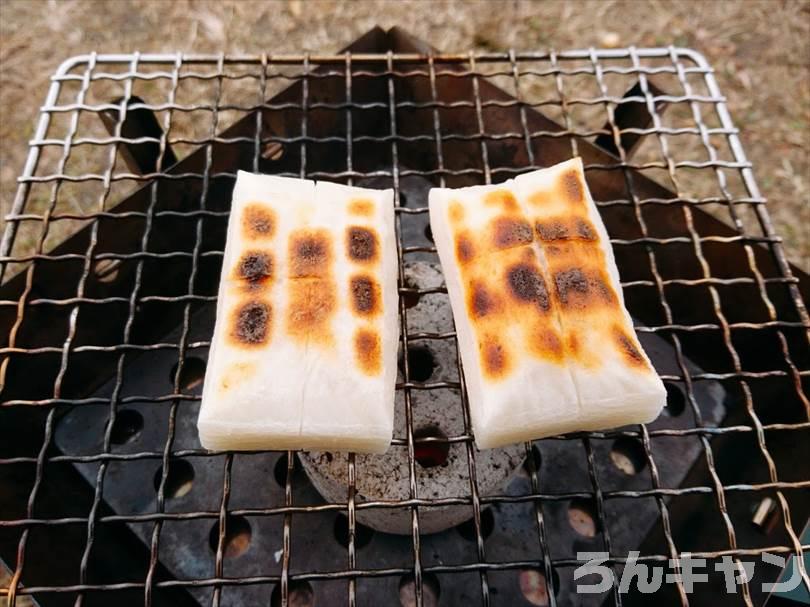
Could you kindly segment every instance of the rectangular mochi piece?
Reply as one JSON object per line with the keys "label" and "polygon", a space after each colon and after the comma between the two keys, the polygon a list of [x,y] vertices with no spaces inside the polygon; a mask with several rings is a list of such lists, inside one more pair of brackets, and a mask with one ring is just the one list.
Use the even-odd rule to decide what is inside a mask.
{"label": "rectangular mochi piece", "polygon": [[[431,226],[447,284],[456,326],[477,447],[486,448],[574,431],[603,429],[654,420],[666,402],[666,390],[638,341],[624,303],[619,277],[607,232],[588,191],[579,158],[493,186],[430,190]],[[502,361],[500,372],[493,374],[492,361]]]}
{"label": "rectangular mochi piece", "polygon": [[477,186],[459,189],[432,189],[428,195],[431,227],[443,270],[454,317],[476,444],[480,448],[491,448],[564,432],[575,426],[579,416],[579,403],[571,374],[567,371],[561,328],[549,294],[550,281],[530,225],[526,220],[513,191],[511,181],[495,186]]}
{"label": "rectangular mochi piece", "polygon": [[371,190],[328,183],[239,172],[234,189],[217,306],[217,318],[210,350],[198,426],[202,446],[218,450],[303,449],[385,452],[392,437],[398,332],[397,311],[397,267],[392,190]]}
{"label": "rectangular mochi piece", "polygon": [[576,158],[545,169],[516,177],[515,184],[527,217],[535,229],[535,236],[541,246],[553,284],[552,295],[561,322],[569,365],[579,397],[581,416],[577,430],[597,430],[638,423],[648,423],[657,418],[666,402],[666,389],[637,338],[630,315],[626,309],[618,271],[608,234],[585,181],[581,158]]}

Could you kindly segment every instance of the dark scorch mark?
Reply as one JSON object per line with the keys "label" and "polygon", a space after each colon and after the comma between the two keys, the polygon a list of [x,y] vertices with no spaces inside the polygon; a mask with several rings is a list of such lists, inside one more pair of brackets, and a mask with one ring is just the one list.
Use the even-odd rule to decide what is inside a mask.
{"label": "dark scorch mark", "polygon": [[378,288],[373,278],[366,276],[354,276],[350,282],[350,288],[352,299],[353,307],[356,313],[362,315],[368,315],[373,313],[377,310]]}
{"label": "dark scorch mark", "polygon": [[521,263],[513,266],[508,270],[507,279],[509,289],[515,298],[527,303],[534,303],[541,309],[545,311],[549,310],[550,306],[548,294],[545,282],[538,269],[529,264]]}
{"label": "dark scorch mark", "polygon": [[479,318],[496,311],[498,302],[495,296],[488,291],[485,285],[476,282],[471,286],[470,306],[471,316]]}
{"label": "dark scorch mark", "polygon": [[255,286],[259,283],[272,278],[273,268],[272,258],[269,253],[263,252],[247,252],[241,257],[238,268],[239,276]]}
{"label": "dark scorch mark", "polygon": [[596,240],[596,234],[594,229],[588,222],[581,218],[577,218],[574,224],[573,230],[564,222],[560,220],[553,220],[544,222],[536,221],[535,228],[539,238],[544,241],[575,240],[575,239],[588,241],[592,241]]}
{"label": "dark scorch mark", "polygon": [[525,220],[506,217],[499,217],[494,222],[493,236],[494,238],[494,245],[498,248],[503,249],[531,243],[533,239],[532,229],[529,223]]}
{"label": "dark scorch mark", "polygon": [[353,226],[348,228],[347,233],[347,253],[350,259],[354,261],[363,262],[373,261],[377,256],[377,238],[374,232],[370,229],[362,227]]}
{"label": "dark scorch mark", "polygon": [[232,335],[235,340],[244,345],[259,345],[266,341],[269,330],[269,325],[271,318],[271,309],[269,304],[261,301],[254,300],[244,303],[237,311],[232,330]]}

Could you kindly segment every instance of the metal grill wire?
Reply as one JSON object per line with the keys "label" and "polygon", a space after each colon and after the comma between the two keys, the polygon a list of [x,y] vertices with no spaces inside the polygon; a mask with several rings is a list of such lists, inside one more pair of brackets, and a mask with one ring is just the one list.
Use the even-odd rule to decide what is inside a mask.
{"label": "metal grill wire", "polygon": [[[755,410],[749,382],[772,376],[790,379],[810,421],[810,404],[801,384],[810,371],[794,364],[784,331],[808,331],[810,323],[791,272],[710,67],[700,55],[686,49],[633,49],[443,55],[300,55],[278,56],[89,55],[66,62],[53,78],[0,249],[0,281],[27,263],[25,291],[19,301],[0,301],[0,305],[16,307],[17,319],[2,349],[4,374],[9,357],[55,351],[61,357],[51,399],[6,401],[3,406],[48,406],[43,441],[37,456],[0,459],[0,465],[35,464],[35,475],[24,519],[0,521],[0,527],[22,528],[10,587],[0,591],[13,605],[17,596],[41,593],[74,593],[80,606],[89,592],[142,588],[145,605],[151,605],[156,587],[213,586],[212,605],[218,605],[225,585],[277,583],[285,605],[294,580],[347,579],[349,605],[355,605],[358,578],[413,574],[417,606],[424,604],[423,581],[425,573],[479,572],[483,605],[491,603],[487,572],[538,566],[538,561],[487,562],[481,523],[482,506],[520,500],[532,503],[549,602],[554,605],[553,568],[578,566],[577,558],[553,558],[544,522],[544,502],[594,497],[601,546],[610,555],[607,562],[617,573],[628,557],[614,550],[605,513],[606,499],[654,497],[666,540],[667,553],[642,555],[639,562],[663,563],[680,555],[670,526],[669,497],[701,493],[713,495],[725,526],[728,549],[695,551],[695,556],[711,559],[730,555],[736,561],[766,552],[802,557],[805,550],[793,526],[784,492],[810,488],[810,480],[780,481],[765,438],[767,431],[791,432],[798,441],[810,422],[763,424]],[[583,442],[592,492],[544,493],[540,489],[540,468],[530,442],[525,447],[532,493],[522,497],[479,494],[466,393],[462,390],[464,433],[447,440],[464,445],[470,479],[468,496],[431,499],[417,495],[415,442],[413,433],[411,391],[463,385],[462,368],[458,366],[460,382],[414,382],[404,355],[405,437],[394,437],[394,448],[407,448],[409,465],[409,500],[356,503],[355,457],[349,456],[347,502],[296,507],[292,491],[294,452],[288,452],[283,506],[235,510],[229,508],[233,454],[225,454],[219,511],[165,513],[165,491],[170,459],[209,454],[199,449],[173,450],[177,405],[200,397],[182,393],[181,380],[187,351],[208,346],[209,342],[188,342],[192,304],[216,299],[194,291],[206,218],[224,215],[205,207],[210,180],[227,174],[212,172],[212,143],[248,141],[254,145],[253,169],[257,171],[263,146],[272,141],[300,152],[300,174],[291,176],[352,182],[368,176],[391,177],[396,192],[398,233],[405,213],[427,213],[427,207],[404,207],[399,198],[400,179],[413,174],[430,178],[443,187],[449,176],[472,175],[486,184],[507,168],[490,166],[487,142],[505,138],[522,139],[531,167],[536,164],[531,141],[543,137],[568,138],[573,156],[579,155],[575,136],[611,135],[619,151],[619,164],[586,166],[586,170],[619,170],[623,174],[630,200],[599,201],[599,205],[631,204],[644,237],[634,241],[613,240],[614,246],[634,246],[649,259],[653,279],[625,282],[623,287],[648,286],[657,290],[666,322],[637,329],[665,334],[675,347],[679,373],[662,379],[683,383],[695,423],[694,428],[578,433],[565,438]],[[160,295],[142,296],[139,292],[144,261],[168,256],[148,251],[157,202],[157,180],[202,178],[198,210],[181,213],[196,229],[179,343],[141,346],[129,342],[137,305],[162,299]],[[104,585],[89,582],[88,562],[99,521],[152,522],[149,568],[145,580]],[[162,581],[155,579],[162,525],[165,521],[205,517],[219,521],[214,578]],[[231,515],[283,516],[281,575],[242,577],[223,576],[226,519]],[[356,567],[356,513],[359,508],[410,507],[414,567],[379,570]],[[31,528],[85,523],[86,541],[77,584],[66,586],[21,586]],[[289,574],[294,514],[316,510],[345,511],[348,515],[348,552],[345,570]],[[75,297],[57,301],[32,297],[33,275],[39,261],[61,259],[46,252],[49,229],[56,221],[91,220],[92,231]],[[472,506],[477,563],[424,567],[421,562],[419,506],[463,504]],[[54,462],[99,461],[93,503],[87,517],[37,518],[35,510],[46,464]],[[155,514],[99,516],[107,464],[145,458],[162,460]],[[139,184],[152,181],[139,255],[96,253],[99,219],[117,217],[106,211],[116,182]],[[729,492],[769,492],[776,495],[789,544],[741,549],[726,504]],[[168,437],[161,452],[110,453],[110,439],[119,406],[135,400],[169,403]],[[591,441],[624,436],[640,439],[653,486],[648,491],[608,490],[600,485]],[[108,404],[109,414],[101,452],[90,456],[50,455],[57,405]],[[663,488],[650,440],[657,436],[698,438],[712,480],[709,486]],[[752,432],[768,470],[769,482],[757,485],[724,485],[713,463],[712,436]],[[158,143],[159,167],[169,145],[206,146],[203,174],[127,173],[116,166],[120,143]],[[124,368],[130,356],[155,348],[176,348],[178,355],[172,393],[156,399],[122,396]],[[107,352],[117,357],[115,389],[111,398],[65,399],[60,392],[73,354],[82,350]],[[308,111],[314,108],[344,109],[346,136],[327,138],[346,145],[346,171],[327,173],[307,170],[308,145],[324,141],[308,135]],[[721,427],[705,427],[693,391],[693,382],[706,379],[738,382],[750,423]],[[254,139],[217,137],[223,111],[249,112],[261,107],[301,111],[300,135],[263,137],[262,112],[257,112]],[[129,307],[122,343],[111,346],[73,345],[77,324],[86,313],[87,305],[117,301]],[[38,305],[70,306],[68,336],[61,345],[28,349],[15,342],[27,308]],[[774,329],[789,370],[745,372],[732,339],[732,329]],[[720,330],[733,365],[733,372],[696,374],[687,367],[678,332]],[[486,107],[511,103],[481,99],[479,79],[510,79],[523,126],[521,132],[489,134],[483,114]],[[85,284],[99,260],[136,259],[134,286],[128,299],[86,297]],[[611,94],[606,80],[611,73],[637,77],[654,126],[644,129],[619,129],[613,110],[629,100]],[[711,296],[716,321],[697,325],[677,324],[667,299],[668,285],[706,285]],[[723,311],[718,286],[752,282],[770,316],[766,323],[730,323]],[[753,278],[716,278],[704,256],[705,242],[742,242]],[[663,279],[656,263],[656,246],[671,242],[688,243],[701,265],[701,279]],[[679,202],[689,233],[668,239],[650,237],[642,210],[645,205]],[[699,236],[693,225],[692,205],[724,205],[739,235],[728,238]],[[366,173],[353,169],[353,143],[360,141],[390,141],[391,170]],[[128,109],[139,106],[163,113],[163,135],[158,139],[121,137]],[[679,199],[639,199],[633,188],[633,170],[662,169]],[[442,145],[454,139],[480,140],[481,168],[448,169]],[[382,107],[388,110],[390,133],[384,137],[353,136],[352,110]],[[60,188],[74,182],[89,190],[92,183],[101,184],[94,211],[59,212]],[[405,108],[431,109],[434,127],[432,135],[398,136],[396,111]],[[399,167],[399,144],[416,142],[435,147],[437,166],[428,172]],[[440,108],[474,107],[478,134],[468,135],[442,131]],[[345,103],[315,103],[308,96],[312,78],[345,76]],[[107,148],[106,169],[101,173],[69,171],[70,154],[83,145]],[[353,102],[353,76],[387,79],[388,104]],[[428,104],[396,100],[395,78],[427,77],[433,97]],[[172,136],[176,114],[209,110],[210,130],[204,137]],[[658,159],[632,164],[622,144],[622,134],[654,135]],[[113,136],[96,137],[83,134],[81,116],[114,109],[119,116]],[[474,99],[449,103],[438,99],[437,78],[471,78]],[[223,104],[223,82],[250,78],[258,83],[255,104]],[[130,105],[134,83],[169,82],[168,99],[161,104]],[[267,105],[268,81],[301,82],[301,104]],[[526,110],[533,107],[561,112],[563,132],[529,131]],[[680,169],[714,173],[716,195],[690,197]],[[213,82],[213,98],[197,104],[178,104],[177,90],[184,81]],[[125,92],[119,104],[88,104],[88,92],[98,81],[122,84]],[[675,160],[670,139],[685,135],[698,137],[706,159]],[[661,100],[690,110],[691,125],[677,128],[665,126],[655,105]],[[780,319],[765,287],[780,284],[790,292],[797,320]],[[753,242],[764,243],[773,251],[781,276],[764,279],[752,251]],[[649,90],[648,75],[671,74],[682,87],[680,94],[655,97]],[[582,128],[573,114],[580,107],[605,109],[609,128]],[[42,227],[33,249],[15,254],[15,235],[28,222]],[[556,97],[535,101],[525,91],[529,77],[553,81]],[[577,97],[566,89],[566,79],[577,75],[591,79],[599,89],[592,97]],[[31,187],[49,183],[50,191],[42,211],[28,209]],[[49,125],[57,113],[71,117],[64,137],[48,137]],[[399,283],[405,286],[403,260],[413,251],[435,251],[434,247],[405,247],[398,241]],[[402,351],[409,348],[408,309],[400,298]],[[54,168],[42,170],[41,156],[51,149],[62,151]],[[763,235],[748,234],[741,212],[751,211]],[[734,194],[728,182],[729,170],[739,175],[745,193]],[[60,102],[68,82],[79,87],[72,102]],[[708,106],[715,112],[719,126],[709,127],[703,113]],[[726,140],[732,159],[723,159],[715,141]],[[355,62],[385,67],[383,73],[353,67]],[[702,78],[707,94],[693,92],[693,77]],[[615,605],[623,604],[616,580],[611,591]],[[677,583],[681,604],[690,603],[682,583]],[[738,599],[752,605],[747,582]],[[455,340],[455,332],[419,336]],[[319,75],[310,70],[312,65],[331,66]],[[810,578],[801,565],[802,582],[810,589]],[[418,70],[401,71],[402,64],[418,64]],[[449,71],[441,66],[465,64],[460,71]],[[610,60],[629,60],[629,67],[615,66]],[[193,71],[200,67],[215,67],[215,71]],[[168,66],[163,72],[143,67]],[[415,291],[402,285],[401,294]]]}

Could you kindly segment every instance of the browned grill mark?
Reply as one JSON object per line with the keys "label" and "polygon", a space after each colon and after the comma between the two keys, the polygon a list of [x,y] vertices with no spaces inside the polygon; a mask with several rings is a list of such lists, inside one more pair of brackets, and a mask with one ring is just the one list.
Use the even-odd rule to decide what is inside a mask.
{"label": "browned grill mark", "polygon": [[350,214],[366,217],[372,216],[374,211],[374,204],[372,200],[368,199],[354,199],[350,201],[348,208]]}
{"label": "browned grill mark", "polygon": [[262,251],[248,251],[242,255],[238,263],[237,272],[238,277],[248,282],[250,287],[258,287],[267,282],[272,281],[274,268],[272,255],[268,252]]}
{"label": "browned grill mark", "polygon": [[471,238],[466,234],[459,234],[456,240],[456,256],[459,262],[463,264],[470,261],[475,255],[475,248]]}
{"label": "browned grill mark", "polygon": [[493,245],[500,249],[510,248],[531,243],[533,239],[532,229],[529,223],[522,218],[504,217],[499,217],[492,221]]}
{"label": "browned grill mark", "polygon": [[647,364],[642,354],[636,346],[634,340],[627,335],[620,326],[613,326],[613,336],[619,350],[626,362],[633,366],[647,367]]}
{"label": "browned grill mark", "polygon": [[606,277],[600,272],[600,276],[592,276],[590,283],[592,292],[594,292],[599,300],[606,304],[612,304],[616,302],[615,294]]}
{"label": "browned grill mark", "polygon": [[520,257],[526,262],[531,264],[536,265],[537,260],[538,258],[535,252],[532,248],[528,247],[524,247],[520,252]]}
{"label": "browned grill mark", "polygon": [[480,343],[480,353],[484,375],[491,380],[497,380],[504,379],[508,374],[511,367],[511,358],[506,346],[500,339],[495,336],[490,335],[484,337]]}
{"label": "browned grill mark", "polygon": [[609,304],[615,302],[615,297],[613,291],[603,276],[595,273],[587,274],[579,268],[571,268],[555,272],[554,277],[556,294],[561,304],[566,307],[587,308],[598,302]]}
{"label": "browned grill mark", "polygon": [[589,282],[583,271],[577,268],[570,269],[557,272],[554,277],[556,289],[561,302],[565,304],[569,303],[569,296],[574,292],[587,295],[589,290]]}
{"label": "browned grill mark", "polygon": [[288,244],[290,263],[290,278],[321,277],[325,276],[329,273],[332,260],[332,248],[331,237],[327,229],[301,229],[293,231],[290,235]]}
{"label": "browned grill mark", "polygon": [[513,194],[509,191],[505,189],[499,189],[487,193],[484,198],[484,203],[488,205],[499,206],[505,211],[510,212],[514,212],[518,211],[518,204]]}
{"label": "browned grill mark", "polygon": [[597,239],[595,230],[590,223],[581,218],[576,218],[572,227],[568,225],[563,220],[549,220],[544,222],[538,221],[535,224],[535,229],[539,237],[542,241],[549,242],[564,240],[576,240],[593,241]]}
{"label": "browned grill mark", "polygon": [[579,172],[575,169],[568,169],[560,178],[560,188],[565,197],[565,200],[570,204],[581,204],[584,200],[584,190],[579,176]]}
{"label": "browned grill mark", "polygon": [[336,310],[337,298],[336,288],[334,282],[326,279],[311,278],[289,281],[289,303],[287,315],[287,331],[295,340],[325,345],[331,345],[333,341],[333,332],[331,322]]}
{"label": "browned grill mark", "polygon": [[367,375],[378,375],[382,367],[381,340],[379,335],[376,331],[365,328],[358,328],[354,335],[354,341],[355,357],[357,364],[361,371]]}
{"label": "browned grill mark", "polygon": [[276,224],[276,217],[274,211],[261,203],[257,202],[251,202],[244,207],[242,218],[243,235],[247,238],[252,239],[269,239],[274,236]]}
{"label": "browned grill mark", "polygon": [[370,316],[375,315],[381,311],[380,288],[372,276],[360,275],[355,275],[350,280],[350,289],[353,308],[356,314],[363,316]]}
{"label": "browned grill mark", "polygon": [[567,227],[562,221],[556,220],[550,220],[545,222],[537,221],[535,224],[535,229],[540,239],[544,241],[554,241],[568,238],[568,231]]}
{"label": "browned grill mark", "polygon": [[347,254],[350,259],[356,262],[372,262],[376,260],[378,253],[378,239],[375,231],[370,228],[355,226],[351,226],[347,228],[346,239]]}
{"label": "browned grill mark", "polygon": [[250,362],[242,362],[229,365],[223,372],[220,385],[223,391],[227,390],[233,386],[241,385],[246,380],[256,374],[257,368],[257,364]]}
{"label": "browned grill mark", "polygon": [[450,221],[453,223],[458,223],[464,220],[464,208],[462,204],[458,201],[450,201],[449,206],[448,213]]}
{"label": "browned grill mark", "polygon": [[497,296],[489,291],[487,287],[482,283],[476,281],[471,284],[468,305],[471,317],[480,318],[498,311],[500,307]]}
{"label": "browned grill mark", "polygon": [[569,355],[573,358],[576,359],[580,358],[581,354],[581,343],[578,332],[573,330],[568,330],[566,335],[567,339],[567,347]]}
{"label": "browned grill mark", "polygon": [[583,240],[592,241],[597,240],[596,230],[589,222],[581,218],[577,218],[576,223],[576,232],[578,237]]}
{"label": "browned grill mark", "polygon": [[507,270],[507,284],[509,291],[516,299],[526,303],[532,303],[542,310],[547,312],[550,308],[550,305],[547,288],[544,280],[538,268],[528,263],[517,263]]}
{"label": "browned grill mark", "polygon": [[528,195],[528,201],[530,205],[540,207],[546,205],[549,201],[551,197],[550,193],[546,190],[538,190]]}
{"label": "browned grill mark", "polygon": [[230,335],[231,340],[240,346],[249,347],[256,347],[266,344],[269,336],[272,317],[272,310],[269,303],[258,299],[253,299],[245,302],[232,313]]}
{"label": "browned grill mark", "polygon": [[562,340],[556,331],[544,323],[539,323],[528,333],[528,350],[537,357],[542,358],[557,363],[563,363],[565,356]]}
{"label": "browned grill mark", "polygon": [[604,357],[596,352],[589,344],[595,332],[601,334],[601,330],[598,330],[580,326],[576,329],[569,327],[566,328],[565,339],[565,351],[566,361],[573,363],[582,368],[589,369],[596,369],[600,367],[604,364]]}
{"label": "browned grill mark", "polygon": [[570,251],[570,247],[564,244],[563,245],[553,244],[547,244],[543,246],[543,252],[546,254],[547,258],[553,258],[558,257],[564,255]]}

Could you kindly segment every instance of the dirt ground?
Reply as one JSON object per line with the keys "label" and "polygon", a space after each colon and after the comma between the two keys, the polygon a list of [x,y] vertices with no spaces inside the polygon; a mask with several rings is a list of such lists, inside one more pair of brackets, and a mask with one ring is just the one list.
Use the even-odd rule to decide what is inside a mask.
{"label": "dirt ground", "polygon": [[399,25],[446,51],[473,49],[562,49],[595,46],[690,46],[704,53],[712,64],[764,194],[778,234],[784,238],[789,260],[810,271],[810,1],[669,2],[665,1],[533,2],[446,2],[242,1],[142,0],[101,2],[89,0],[0,0],[0,212],[8,214],[39,108],[45,97],[49,76],[66,57],[91,51],[106,52],[263,52],[334,51],[373,26]]}

